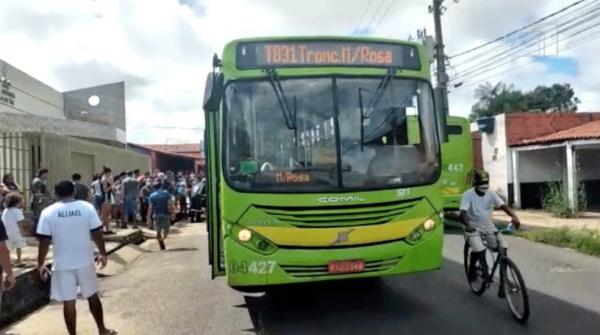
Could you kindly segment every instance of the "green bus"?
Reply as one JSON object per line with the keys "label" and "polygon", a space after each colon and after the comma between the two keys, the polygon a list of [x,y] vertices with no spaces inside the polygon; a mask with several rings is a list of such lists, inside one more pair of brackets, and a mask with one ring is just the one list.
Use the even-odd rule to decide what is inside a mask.
{"label": "green bus", "polygon": [[447,121],[446,133],[449,140],[442,144],[442,167],[441,192],[443,197],[445,210],[450,211],[454,211],[459,210],[462,194],[471,187],[471,178],[474,165],[473,162],[473,146],[470,128],[470,124],[467,118],[455,116],[448,116]]}
{"label": "green bus", "polygon": [[206,170],[208,187],[207,218],[209,257],[213,277],[225,275],[230,286],[243,291],[282,284],[406,274],[437,269],[441,266],[443,233],[442,220],[443,203],[440,191],[441,161],[441,140],[445,135],[445,117],[434,104],[434,91],[431,86],[429,60],[424,47],[418,43],[385,39],[349,37],[278,37],[234,40],[225,46],[222,57],[213,57],[213,72],[208,75],[204,98]]}

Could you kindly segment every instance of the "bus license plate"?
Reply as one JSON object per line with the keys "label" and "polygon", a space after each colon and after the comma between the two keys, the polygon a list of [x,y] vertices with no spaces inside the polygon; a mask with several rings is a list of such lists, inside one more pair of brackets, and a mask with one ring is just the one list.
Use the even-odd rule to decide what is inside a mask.
{"label": "bus license plate", "polygon": [[346,261],[330,261],[328,264],[328,273],[332,274],[353,273],[359,272],[363,272],[365,268],[364,260],[350,260]]}

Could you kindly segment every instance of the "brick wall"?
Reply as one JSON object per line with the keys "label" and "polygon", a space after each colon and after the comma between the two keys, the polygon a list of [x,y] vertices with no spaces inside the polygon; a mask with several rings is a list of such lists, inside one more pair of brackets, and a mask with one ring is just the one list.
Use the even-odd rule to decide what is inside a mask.
{"label": "brick wall", "polygon": [[511,146],[517,144],[523,140],[530,139],[546,135],[571,128],[593,121],[600,120],[600,113],[510,113],[506,115],[506,133],[508,145]]}

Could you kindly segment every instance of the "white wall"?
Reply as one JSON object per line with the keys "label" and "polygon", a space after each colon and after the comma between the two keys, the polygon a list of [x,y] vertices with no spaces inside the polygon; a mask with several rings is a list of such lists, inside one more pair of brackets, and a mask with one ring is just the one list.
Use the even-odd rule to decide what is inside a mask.
{"label": "white wall", "polygon": [[505,115],[503,114],[495,117],[495,125],[493,134],[486,134],[482,133],[482,138],[481,142],[482,148],[482,157],[484,168],[490,175],[490,188],[495,191],[505,196],[508,196],[509,171],[510,167],[508,160],[508,152],[507,148]]}
{"label": "white wall", "polygon": [[566,167],[565,147],[556,147],[554,148],[542,149],[538,150],[524,151],[519,151],[519,183],[531,183],[557,181],[563,180],[564,174]]}
{"label": "white wall", "polygon": [[57,118],[64,119],[64,105],[62,93],[41,82],[1,60],[0,61],[0,76],[5,76],[10,82],[9,92],[14,93],[14,105],[12,105],[0,102],[0,112],[5,113],[13,113],[29,115],[34,115],[49,118]]}

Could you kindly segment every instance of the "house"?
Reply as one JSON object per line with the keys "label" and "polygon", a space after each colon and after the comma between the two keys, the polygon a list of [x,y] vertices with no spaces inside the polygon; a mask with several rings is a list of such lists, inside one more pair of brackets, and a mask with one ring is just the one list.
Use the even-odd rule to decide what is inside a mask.
{"label": "house", "polygon": [[600,210],[600,145],[600,113],[510,113],[476,121],[478,131],[474,133],[474,148],[481,148],[473,154],[479,156],[481,167],[490,173],[491,178],[490,187],[505,197],[518,208],[541,208],[543,195],[549,183],[562,182],[571,208],[574,208],[579,185],[584,187],[589,210]]}
{"label": "house", "polygon": [[140,153],[150,155],[150,162],[151,170],[169,171],[193,171],[198,173],[202,173],[204,166],[204,156],[201,143],[195,144],[130,144],[130,148]]}

